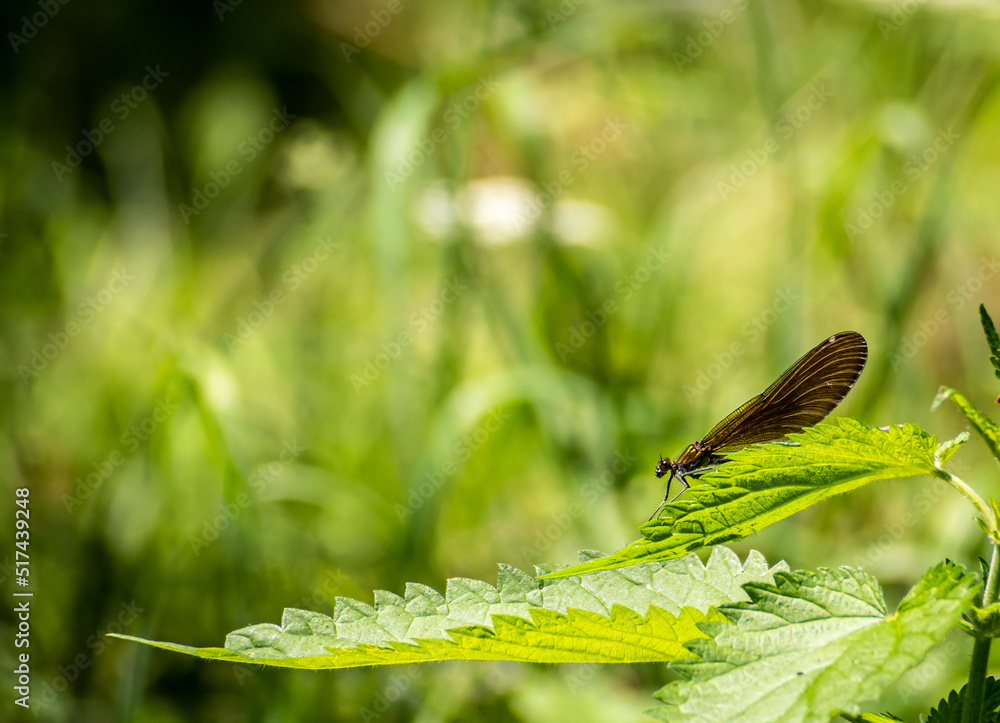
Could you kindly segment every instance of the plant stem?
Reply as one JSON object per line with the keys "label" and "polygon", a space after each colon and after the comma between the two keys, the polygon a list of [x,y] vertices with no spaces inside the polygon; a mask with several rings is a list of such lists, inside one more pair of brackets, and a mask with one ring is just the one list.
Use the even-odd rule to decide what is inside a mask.
{"label": "plant stem", "polygon": [[[962,723],[978,723],[981,719],[981,711],[983,702],[991,639],[985,635],[977,634],[972,652],[969,679],[966,689],[961,718]],[[1000,550],[995,542],[992,542],[992,552],[987,579],[984,589],[982,606],[986,607],[996,601],[1000,587]]]}
{"label": "plant stem", "polygon": [[[954,487],[965,496],[975,507],[986,523],[992,536],[999,537],[997,530],[997,521],[991,509],[981,497],[966,483],[960,478],[951,473],[938,467],[937,471],[938,475]],[[991,564],[991,574],[993,569]]]}
{"label": "plant stem", "polygon": [[[992,510],[980,496],[966,483],[958,477],[943,469],[938,465],[937,472],[941,477],[969,499],[982,517],[989,533],[992,550],[987,576],[984,586],[982,601],[983,608],[997,601],[1000,590],[1000,549],[997,542],[1000,538],[997,526],[997,520]],[[969,679],[966,688],[962,711],[961,723],[980,723],[991,644],[991,638],[977,631],[972,652]]]}

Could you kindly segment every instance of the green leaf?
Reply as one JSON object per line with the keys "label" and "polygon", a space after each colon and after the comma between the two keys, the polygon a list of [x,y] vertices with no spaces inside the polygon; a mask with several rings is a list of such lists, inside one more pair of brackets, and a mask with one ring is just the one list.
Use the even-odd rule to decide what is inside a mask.
{"label": "green leaf", "polygon": [[844,719],[853,723],[896,723],[903,720],[891,714],[885,713],[879,713],[865,712],[859,715],[853,715],[841,711],[840,716]]}
{"label": "green leaf", "polygon": [[686,499],[666,505],[662,517],[639,528],[645,537],[611,555],[548,574],[544,577],[572,575],[683,556],[701,548],[738,540],[826,498],[852,490],[875,480],[933,474],[936,439],[911,423],[877,430],[851,418],[840,418],[837,424],[821,424],[789,437],[799,444],[772,444],[755,446],[727,455],[730,461],[701,478],[701,484],[688,490]]}
{"label": "green leaf", "polygon": [[957,405],[970,423],[983,439],[996,459],[1000,462],[1000,428],[966,399],[961,393],[951,388],[942,386],[935,397],[931,409],[937,409],[946,399],[952,399]]}
{"label": "green leaf", "polygon": [[929,570],[900,603],[895,614],[889,615],[877,580],[863,571],[849,568],[777,574],[775,584],[755,583],[744,586],[752,601],[721,608],[733,622],[707,623],[700,626],[712,639],[694,639],[685,645],[699,657],[671,663],[671,667],[689,679],[667,685],[656,694],[666,705],[648,712],[654,717],[676,723],[727,721],[766,723],[773,721],[825,722],[840,709],[855,713],[857,704],[877,697],[904,672],[918,664],[935,644],[942,640],[981,588],[978,578],[954,563],[944,562]]}
{"label": "green leaf", "polygon": [[974,519],[977,525],[986,536],[992,538],[1000,545],[1000,539],[997,539],[996,533],[992,530],[989,522],[982,517],[977,515]]}
{"label": "green leaf", "polygon": [[953,439],[941,443],[935,453],[935,465],[942,468],[950,459],[958,449],[968,441],[969,437],[968,432],[962,432]]}
{"label": "green leaf", "polygon": [[984,330],[991,355],[990,360],[994,368],[996,377],[1000,380],[1000,336],[997,331],[991,318],[986,310],[985,305],[981,304],[979,308],[981,323]]}
{"label": "green leaf", "polygon": [[[932,709],[925,723],[960,723],[967,685],[963,687],[960,692],[952,691],[949,696],[941,701],[936,709]],[[1000,684],[992,677],[988,677],[986,681],[981,721],[983,723],[996,723],[998,719],[997,713],[1000,708]]]}
{"label": "green leaf", "polygon": [[[785,562],[769,568],[761,553],[752,552],[743,566],[733,551],[718,547],[705,565],[696,556],[574,578],[542,582],[513,567],[501,565],[497,587],[472,579],[449,579],[445,596],[424,585],[409,583],[403,597],[384,591],[375,591],[375,606],[338,596],[333,617],[291,608],[284,610],[282,625],[260,624],[237,630],[227,636],[225,648],[198,648],[119,635],[115,636],[203,658],[312,669],[463,659],[539,662],[633,662],[668,661],[692,655],[682,644],[706,635],[696,626],[701,622],[723,619],[716,607],[749,598],[741,586],[750,583],[773,582],[775,571],[788,571]],[[580,559],[592,559],[598,554],[584,552]]]}
{"label": "green leaf", "polygon": [[978,607],[973,607],[966,611],[963,616],[971,628],[974,635],[992,638],[1000,637],[1000,602],[995,602],[984,608]]}

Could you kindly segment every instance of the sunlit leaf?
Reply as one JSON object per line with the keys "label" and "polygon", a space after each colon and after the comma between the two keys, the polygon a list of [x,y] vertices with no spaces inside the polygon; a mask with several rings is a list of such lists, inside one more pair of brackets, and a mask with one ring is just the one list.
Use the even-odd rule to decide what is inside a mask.
{"label": "sunlit leaf", "polygon": [[701,478],[701,484],[687,491],[687,498],[665,506],[662,517],[640,528],[645,537],[611,555],[550,573],[549,577],[572,575],[644,562],[677,558],[702,548],[740,539],[822,500],[878,480],[933,474],[936,439],[914,425],[907,424],[880,431],[849,418],[840,418],[836,424],[821,424],[790,437],[798,444],[771,444],[752,447],[729,455],[731,461]]}
{"label": "sunlit leaf", "polygon": [[935,464],[940,467],[947,463],[957,450],[968,441],[970,435],[966,432],[962,432],[954,438],[941,443],[938,448],[935,454]]}
{"label": "sunlit leaf", "polygon": [[702,624],[711,639],[692,640],[686,646],[699,657],[675,662],[670,666],[689,679],[666,685],[657,695],[666,705],[650,712],[654,717],[676,723],[728,721],[763,723],[793,720],[803,723],[825,723],[835,713],[876,698],[903,673],[917,665],[953,626],[981,588],[979,578],[947,561],[929,570],[900,603],[895,614],[889,614],[877,580],[863,571],[851,568],[776,574],[776,583],[746,585],[751,601],[721,608],[732,622]]}
{"label": "sunlit leaf", "polygon": [[774,582],[774,573],[787,570],[784,562],[769,568],[761,554],[753,552],[742,566],[733,552],[718,547],[705,565],[694,554],[688,558],[599,573],[581,578],[540,581],[513,567],[501,566],[497,587],[472,579],[450,579],[445,596],[424,585],[408,584],[404,597],[376,590],[374,606],[348,598],[338,598],[334,616],[290,608],[285,610],[281,626],[263,623],[235,631],[227,637],[225,648],[200,648],[123,636],[119,637],[202,658],[316,669],[461,659],[537,662],[597,662],[612,663],[668,661],[692,655],[682,644],[706,635],[697,628],[699,622],[723,620],[716,606],[750,599],[741,586],[748,583]]}
{"label": "sunlit leaf", "polygon": [[851,723],[894,723],[903,720],[893,715],[888,713],[879,713],[865,712],[857,715],[841,712],[840,716]]}

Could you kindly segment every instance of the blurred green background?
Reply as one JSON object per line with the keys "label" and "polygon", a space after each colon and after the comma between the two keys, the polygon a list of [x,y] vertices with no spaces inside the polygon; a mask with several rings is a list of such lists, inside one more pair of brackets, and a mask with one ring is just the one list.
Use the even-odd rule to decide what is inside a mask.
{"label": "blurred green background", "polygon": [[[109,630],[209,647],[245,624],[279,621],[284,606],[332,612],[337,594],[371,601],[371,591],[465,576],[496,582],[496,563],[573,562],[580,548],[612,551],[634,539],[664,492],[652,473],[659,454],[673,456],[828,334],[854,328],[868,337],[872,355],[859,384],[839,410],[874,425],[911,421],[944,438],[965,428],[954,410],[928,411],[938,384],[954,385],[990,412],[997,390],[975,309],[983,301],[1000,317],[997,189],[1000,185],[1000,16],[994,3],[896,2],[431,2],[129,3],[6,2],[0,102],[0,479],[0,514],[12,521],[15,487],[31,488],[33,713],[42,721],[581,721],[640,720],[654,690],[670,679],[662,666],[540,666],[469,663],[311,673],[210,663],[103,637]],[[734,546],[800,567],[861,565],[879,576],[893,600],[944,555],[972,566],[985,547],[959,495],[911,480],[875,485],[809,510]],[[878,706],[914,716],[963,679],[971,646],[957,634]],[[995,494],[996,467],[976,441],[959,452],[953,465],[982,494]],[[14,590],[12,531],[0,549],[4,586]],[[15,624],[11,603],[0,610],[0,637],[10,642]],[[3,645],[0,668],[12,671],[16,649]],[[3,718],[17,711],[5,684]]]}

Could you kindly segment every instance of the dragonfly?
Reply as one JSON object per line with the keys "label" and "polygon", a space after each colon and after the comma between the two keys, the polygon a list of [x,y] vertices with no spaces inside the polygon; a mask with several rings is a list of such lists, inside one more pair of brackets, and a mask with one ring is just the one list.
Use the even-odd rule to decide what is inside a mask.
{"label": "dragonfly", "polygon": [[[679,456],[672,460],[661,457],[655,471],[656,478],[661,478],[669,474],[664,500],[649,519],[658,517],[664,506],[675,499],[690,487],[687,477],[694,479],[728,461],[726,454],[754,444],[779,441],[823,420],[838,406],[857,381],[867,361],[868,349],[864,336],[855,331],[845,331],[830,336],[800,358],[763,392],[744,403],[713,427],[705,437],[687,446]],[[674,497],[670,499],[670,485],[675,478],[684,486]]]}

